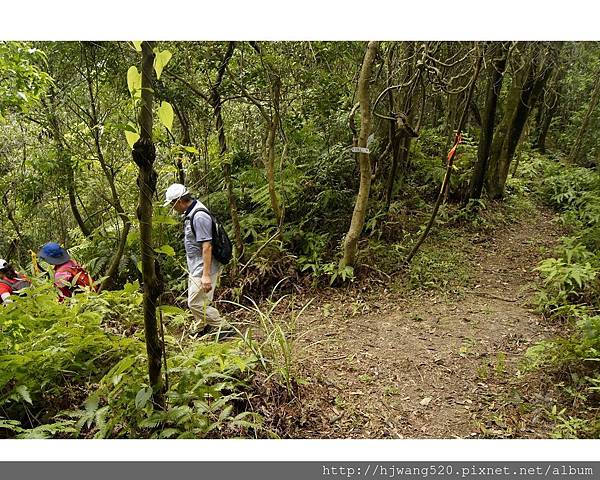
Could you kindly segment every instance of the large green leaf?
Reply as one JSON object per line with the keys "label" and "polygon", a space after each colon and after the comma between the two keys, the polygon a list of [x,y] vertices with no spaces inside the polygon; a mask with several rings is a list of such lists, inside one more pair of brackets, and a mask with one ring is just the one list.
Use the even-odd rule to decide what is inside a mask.
{"label": "large green leaf", "polygon": [[163,245],[154,249],[156,253],[162,253],[168,256],[173,257],[175,254],[175,250],[169,245]]}
{"label": "large green leaf", "polygon": [[171,104],[165,101],[162,101],[160,106],[158,109],[158,117],[160,122],[171,132],[173,123],[174,115],[173,106],[172,108]]}
{"label": "large green leaf", "polygon": [[127,82],[128,88],[132,96],[136,98],[141,96],[141,75],[138,70],[135,66],[131,66],[127,72]]}
{"label": "large green leaf", "polygon": [[155,51],[154,68],[156,73],[157,79],[160,79],[161,74],[164,68],[167,64],[172,56],[171,52],[167,50],[164,50],[159,52]]}
{"label": "large green leaf", "polygon": [[128,144],[131,149],[134,145],[140,137],[139,133],[135,132],[125,131],[124,133]]}
{"label": "large green leaf", "polygon": [[15,388],[16,391],[22,399],[26,402],[30,404],[32,404],[32,402],[28,388],[24,385],[20,385]]}
{"label": "large green leaf", "polygon": [[136,408],[143,408],[151,397],[152,395],[152,389],[151,387],[147,387],[139,390],[136,395],[135,400],[135,404]]}

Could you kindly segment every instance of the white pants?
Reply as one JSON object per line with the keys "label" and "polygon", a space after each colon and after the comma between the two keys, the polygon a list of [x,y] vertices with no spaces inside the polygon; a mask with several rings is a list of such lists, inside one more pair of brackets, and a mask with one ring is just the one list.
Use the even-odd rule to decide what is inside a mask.
{"label": "white pants", "polygon": [[196,277],[192,276],[188,276],[188,305],[193,315],[197,328],[201,328],[206,325],[217,326],[221,324],[222,317],[217,309],[209,305],[213,299],[215,287],[219,277],[220,271],[211,276],[212,283],[212,287],[210,291],[206,292],[202,289],[201,276]]}

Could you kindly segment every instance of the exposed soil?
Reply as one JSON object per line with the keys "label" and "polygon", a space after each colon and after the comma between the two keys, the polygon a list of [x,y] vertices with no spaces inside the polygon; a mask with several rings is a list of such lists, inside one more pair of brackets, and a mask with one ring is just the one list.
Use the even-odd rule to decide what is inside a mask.
{"label": "exposed soil", "polygon": [[308,381],[301,399],[301,418],[290,434],[302,438],[417,438],[494,437],[548,438],[550,427],[541,412],[553,403],[539,374],[521,374],[520,363],[527,348],[536,342],[553,334],[553,326],[533,310],[532,300],[539,277],[534,269],[546,251],[554,246],[561,233],[552,213],[541,211],[535,215],[499,229],[487,237],[473,236],[465,246],[470,262],[464,267],[472,273],[468,284],[442,293],[434,291],[391,291],[378,286],[368,293],[335,292],[314,301],[302,318],[300,328],[305,334],[299,344],[303,375]]}

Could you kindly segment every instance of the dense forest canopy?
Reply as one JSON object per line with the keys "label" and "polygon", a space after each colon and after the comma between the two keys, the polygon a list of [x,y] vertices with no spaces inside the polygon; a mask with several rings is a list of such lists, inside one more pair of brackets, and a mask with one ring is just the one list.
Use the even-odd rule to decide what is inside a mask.
{"label": "dense forest canopy", "polygon": [[[412,287],[437,273],[418,257],[436,232],[460,221],[480,222],[490,210],[502,209],[502,202],[539,190],[545,202],[568,214],[577,241],[564,263],[539,266],[550,290],[543,306],[549,312],[584,317],[580,311],[564,313],[564,305],[594,303],[581,292],[593,284],[598,266],[596,233],[600,160],[600,45],[596,42],[442,42],[438,41],[368,42],[0,42],[0,256],[35,278],[37,274],[35,253],[46,241],[62,244],[97,279],[102,291],[76,303],[56,304],[50,287],[39,281],[40,305],[21,302],[34,322],[15,329],[23,314],[15,303],[2,312],[3,361],[13,362],[2,378],[1,415],[16,434],[55,422],[41,434],[119,436],[154,436],[158,425],[170,425],[168,435],[206,436],[230,418],[224,436],[256,427],[258,413],[239,406],[241,382],[252,383],[247,370],[267,363],[251,345],[250,354],[237,344],[219,345],[214,357],[196,344],[178,347],[171,387],[163,376],[164,342],[156,327],[164,314],[179,334],[185,323],[184,300],[186,270],[180,220],[162,203],[168,185],[182,182],[224,223],[234,246],[234,258],[223,274],[221,298],[249,311],[277,292],[303,294],[330,287],[353,288],[409,277]],[[67,380],[60,371],[69,369],[70,353],[44,374],[61,376],[68,386],[81,385],[81,390],[65,400],[58,391],[49,394],[26,374],[37,363],[33,356],[21,365],[12,357],[21,342],[38,334],[75,336],[54,320],[83,317],[91,321],[80,328],[76,358],[82,375]],[[290,374],[290,359],[281,330],[281,346],[269,352],[287,367],[265,376],[278,379],[290,396],[297,386]],[[197,392],[205,373],[193,369],[194,359],[215,368],[230,384]],[[144,318],[151,367],[149,384],[134,361],[139,357]],[[118,393],[107,380],[136,368],[140,371]],[[89,359],[107,351],[90,384],[83,380]],[[86,402],[77,424],[56,415]],[[597,343],[598,321],[591,305],[584,315]],[[170,401],[190,415],[184,422],[165,406]],[[263,329],[277,329],[272,316],[259,315]],[[568,358],[597,355],[597,344]],[[563,270],[580,257],[583,271]],[[204,410],[186,396],[195,392]],[[598,375],[584,374],[598,387]],[[207,390],[215,402],[202,403]],[[564,285],[554,284],[562,274]]]}

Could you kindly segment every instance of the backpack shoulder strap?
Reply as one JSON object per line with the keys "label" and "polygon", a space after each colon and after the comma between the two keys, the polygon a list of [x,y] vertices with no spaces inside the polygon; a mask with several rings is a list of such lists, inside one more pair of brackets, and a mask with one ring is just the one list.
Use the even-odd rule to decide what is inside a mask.
{"label": "backpack shoulder strap", "polygon": [[210,216],[212,222],[214,222],[214,219],[211,213],[205,208],[200,208],[193,210],[190,215],[186,216],[186,219],[190,221],[190,226],[195,240],[196,236],[196,233],[193,221],[195,217],[195,215],[199,212],[203,212]]}

